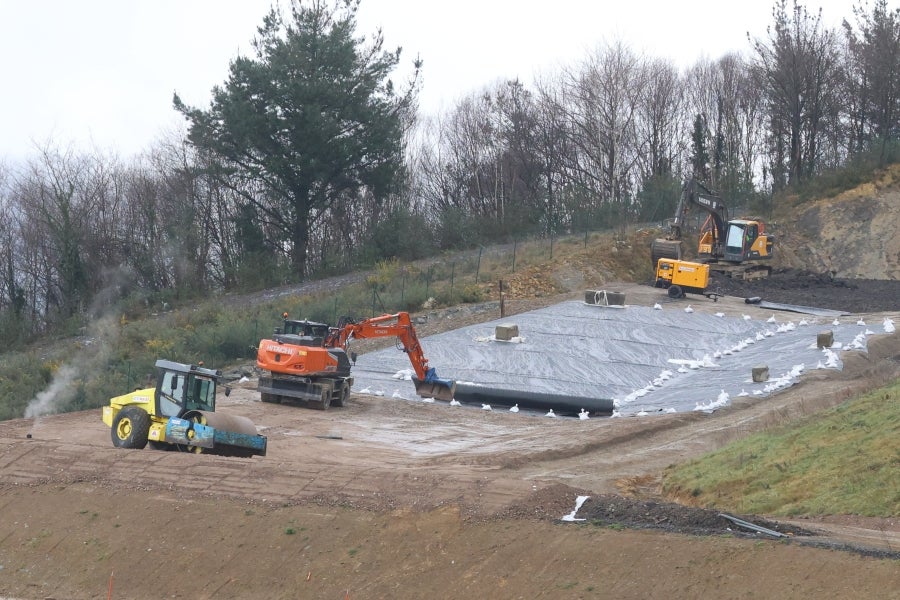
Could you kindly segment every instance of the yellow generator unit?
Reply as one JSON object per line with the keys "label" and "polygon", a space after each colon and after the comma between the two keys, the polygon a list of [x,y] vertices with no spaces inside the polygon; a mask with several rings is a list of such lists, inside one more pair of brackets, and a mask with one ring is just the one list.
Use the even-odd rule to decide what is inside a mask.
{"label": "yellow generator unit", "polygon": [[660,258],[657,263],[656,278],[656,287],[667,289],[670,298],[681,298],[687,293],[702,294],[717,300],[718,294],[710,294],[706,291],[709,281],[709,265],[698,263],[666,258]]}

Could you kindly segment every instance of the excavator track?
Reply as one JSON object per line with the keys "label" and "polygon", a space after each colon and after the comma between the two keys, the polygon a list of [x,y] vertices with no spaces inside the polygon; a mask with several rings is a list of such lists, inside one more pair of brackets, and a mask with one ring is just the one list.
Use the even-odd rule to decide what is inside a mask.
{"label": "excavator track", "polygon": [[720,274],[732,279],[750,281],[768,278],[771,273],[771,267],[767,265],[749,264],[738,264],[716,263],[709,263],[710,271]]}

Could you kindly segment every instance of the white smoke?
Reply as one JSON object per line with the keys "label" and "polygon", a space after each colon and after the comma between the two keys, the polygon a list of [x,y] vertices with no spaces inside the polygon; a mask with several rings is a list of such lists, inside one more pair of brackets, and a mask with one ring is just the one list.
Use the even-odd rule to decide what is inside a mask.
{"label": "white smoke", "polygon": [[76,397],[81,382],[91,378],[91,374],[101,372],[106,369],[110,351],[119,334],[115,319],[110,315],[91,322],[87,330],[87,335],[79,341],[77,351],[70,353],[74,358],[58,368],[48,386],[28,402],[25,411],[25,418],[39,417],[45,415],[57,413]]}
{"label": "white smoke", "polygon": [[78,369],[69,363],[59,368],[47,388],[37,394],[28,404],[25,411],[25,418],[37,417],[57,412],[58,408],[74,398],[76,393],[76,388],[73,383],[78,374]]}

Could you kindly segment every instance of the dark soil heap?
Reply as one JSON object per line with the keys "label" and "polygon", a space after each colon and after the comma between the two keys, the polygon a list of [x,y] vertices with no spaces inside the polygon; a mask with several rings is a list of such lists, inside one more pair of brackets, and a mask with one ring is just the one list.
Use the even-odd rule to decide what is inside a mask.
{"label": "dark soil heap", "polygon": [[720,291],[724,295],[747,298],[758,297],[765,301],[815,307],[843,311],[854,314],[897,310],[900,306],[900,281],[871,279],[837,279],[826,273],[815,273],[793,269],[775,269],[769,278],[752,281],[737,280],[717,274],[712,275],[708,289]]}

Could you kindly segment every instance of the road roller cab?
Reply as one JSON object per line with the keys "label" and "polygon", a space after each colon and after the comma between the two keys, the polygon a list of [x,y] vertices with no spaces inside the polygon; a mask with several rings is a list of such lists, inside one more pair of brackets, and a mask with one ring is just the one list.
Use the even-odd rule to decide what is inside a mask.
{"label": "road roller cab", "polygon": [[[221,373],[215,370],[166,360],[157,360],[157,387],[138,390],[112,399],[102,410],[102,421],[110,427],[113,445],[117,447],[140,449],[149,444],[156,449],[181,449],[199,453],[205,451],[221,454],[238,455],[266,454],[266,438],[256,434],[255,425],[245,417],[216,413],[216,389]],[[225,387],[226,396],[231,390]]]}

